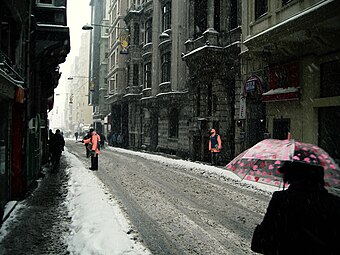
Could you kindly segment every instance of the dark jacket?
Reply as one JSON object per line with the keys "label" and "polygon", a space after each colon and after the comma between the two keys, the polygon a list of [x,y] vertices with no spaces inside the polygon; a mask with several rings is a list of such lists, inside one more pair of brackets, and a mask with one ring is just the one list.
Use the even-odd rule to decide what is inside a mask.
{"label": "dark jacket", "polygon": [[51,140],[52,144],[52,153],[60,153],[64,150],[65,142],[63,137],[60,133],[56,133]]}
{"label": "dark jacket", "polygon": [[324,255],[335,254],[340,254],[340,244],[338,243],[340,239],[340,198],[327,192],[327,190],[322,187],[314,185],[314,186],[309,183],[292,184],[287,190],[274,192],[263,220],[261,224],[256,227],[252,241],[252,250],[259,253],[280,255],[283,254],[320,254]]}

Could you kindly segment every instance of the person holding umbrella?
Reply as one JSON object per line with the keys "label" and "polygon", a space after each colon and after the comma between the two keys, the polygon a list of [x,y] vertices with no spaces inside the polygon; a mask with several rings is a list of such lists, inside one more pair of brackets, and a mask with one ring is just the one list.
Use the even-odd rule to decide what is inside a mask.
{"label": "person holding umbrella", "polygon": [[294,161],[287,161],[278,169],[283,175],[283,182],[289,184],[288,189],[274,192],[272,198],[269,203],[266,213],[261,224],[257,225],[254,232],[251,245],[251,249],[257,253],[268,254],[321,254],[325,255],[340,254],[340,245],[337,243],[340,239],[340,198],[328,192],[325,187],[324,174],[324,167],[321,165],[311,164]]}

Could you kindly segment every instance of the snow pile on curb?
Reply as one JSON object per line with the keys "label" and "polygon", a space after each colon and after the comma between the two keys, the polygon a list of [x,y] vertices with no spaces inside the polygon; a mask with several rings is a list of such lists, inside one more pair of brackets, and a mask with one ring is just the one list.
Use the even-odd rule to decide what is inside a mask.
{"label": "snow pile on curb", "polygon": [[232,172],[224,168],[213,166],[208,165],[198,162],[194,162],[186,160],[169,158],[168,157],[144,152],[134,151],[124,149],[115,147],[106,147],[113,151],[128,154],[139,156],[151,160],[156,161],[163,164],[175,166],[204,176],[223,180],[227,180],[232,183],[241,187],[244,187],[248,189],[252,189],[256,191],[263,191],[270,194],[281,189],[277,187],[261,183],[257,183],[252,181],[243,180],[241,181],[240,177],[236,175]]}
{"label": "snow pile on curb", "polygon": [[68,184],[69,190],[66,202],[72,222],[70,236],[67,237],[69,245],[68,251],[72,254],[80,254],[84,255],[91,254],[108,254],[112,255],[117,254],[152,254],[141,244],[135,241],[133,236],[129,235],[131,228],[129,223],[123,214],[117,202],[111,197],[103,184],[93,173],[86,169],[82,163],[73,155],[66,151],[65,156],[70,163],[71,167],[67,169],[70,179]]}

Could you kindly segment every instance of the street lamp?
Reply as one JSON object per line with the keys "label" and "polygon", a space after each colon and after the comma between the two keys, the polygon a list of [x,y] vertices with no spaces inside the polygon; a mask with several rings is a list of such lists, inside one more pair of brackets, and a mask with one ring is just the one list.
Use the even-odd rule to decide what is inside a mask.
{"label": "street lamp", "polygon": [[[71,76],[66,79],[70,80],[73,80],[75,78],[82,78],[89,79],[92,77],[86,76]],[[94,76],[93,78],[95,78]]]}
{"label": "street lamp", "polygon": [[109,28],[113,28],[122,29],[128,31],[128,28],[124,27],[112,26],[107,25],[91,24],[85,24],[84,26],[83,24],[82,30],[93,30],[94,28],[94,26],[105,27]]}

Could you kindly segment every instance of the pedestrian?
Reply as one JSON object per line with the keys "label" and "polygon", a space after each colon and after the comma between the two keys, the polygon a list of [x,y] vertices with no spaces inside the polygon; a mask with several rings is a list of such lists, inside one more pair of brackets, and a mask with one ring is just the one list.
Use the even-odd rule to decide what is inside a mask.
{"label": "pedestrian", "polygon": [[115,147],[117,146],[117,135],[114,131],[113,133],[110,140],[112,146]]}
{"label": "pedestrian", "polygon": [[340,239],[340,198],[330,193],[325,189],[324,170],[322,166],[310,165],[299,162],[286,162],[279,170],[283,175],[284,183],[290,184],[288,189],[274,192],[266,213],[261,224],[256,227],[252,239],[251,249],[256,252],[264,254],[321,254],[325,255],[340,254],[340,246],[338,242]]}
{"label": "pedestrian", "polygon": [[90,129],[90,133],[91,137],[85,140],[82,140],[82,142],[91,144],[91,167],[88,169],[93,170],[98,170],[98,157],[100,153],[99,147],[100,145],[100,137],[96,132],[94,129]]}
{"label": "pedestrian", "polygon": [[105,149],[105,143],[106,139],[104,135],[101,133],[97,133],[100,137],[100,149]]}
{"label": "pedestrian", "polygon": [[74,137],[75,135],[76,142],[78,138],[78,132],[75,132]]}
{"label": "pedestrian", "polygon": [[57,171],[59,167],[61,155],[62,155],[62,151],[64,151],[65,142],[63,137],[62,134],[58,128],[55,133],[52,137],[51,141],[52,151],[52,169],[53,171]]}
{"label": "pedestrian", "polygon": [[[89,158],[91,153],[92,145],[91,146],[90,142],[84,142],[86,153],[86,158]],[[89,130],[86,135],[83,138],[82,142],[84,141],[88,141],[89,138],[91,138],[91,134]]]}
{"label": "pedestrian", "polygon": [[53,147],[52,143],[54,134],[52,130],[50,128],[49,130],[49,135],[48,144],[49,160],[50,165],[53,165],[52,154]]}
{"label": "pedestrian", "polygon": [[123,143],[123,136],[120,134],[118,134],[117,139],[117,145],[118,147],[122,147]]}
{"label": "pedestrian", "polygon": [[217,134],[215,129],[211,129],[210,132],[209,146],[209,150],[211,154],[211,164],[213,165],[217,165],[219,162],[219,156],[222,146],[220,135]]}

